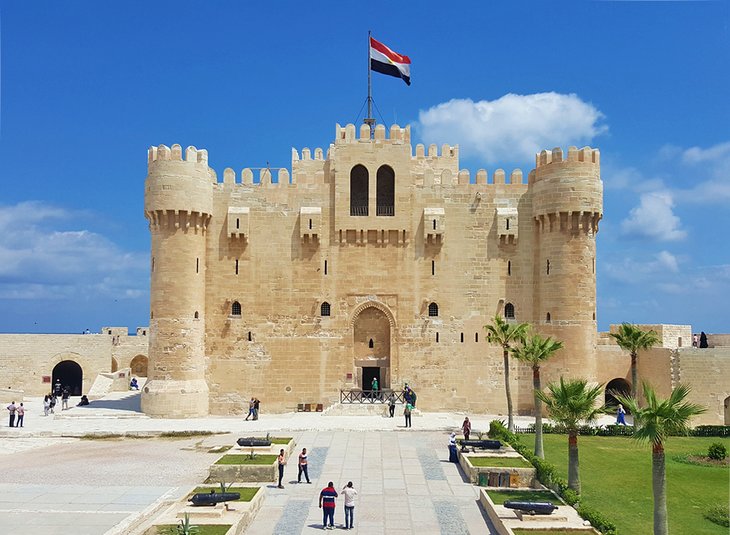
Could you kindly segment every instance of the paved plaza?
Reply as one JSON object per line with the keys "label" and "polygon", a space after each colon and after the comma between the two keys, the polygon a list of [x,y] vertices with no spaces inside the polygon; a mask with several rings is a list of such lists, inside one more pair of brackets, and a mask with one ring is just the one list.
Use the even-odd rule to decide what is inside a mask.
{"label": "paved plaza", "polygon": [[[0,531],[5,535],[64,534],[101,535],[110,530],[118,534],[135,525],[157,502],[184,496],[193,486],[204,481],[216,456],[207,452],[212,446],[235,443],[236,437],[267,434],[293,436],[297,442],[294,454],[285,471],[284,490],[266,484],[264,504],[246,533],[257,534],[291,534],[321,532],[322,515],[318,505],[319,491],[331,480],[339,490],[350,480],[359,492],[355,513],[355,533],[380,534],[482,534],[492,532],[473,487],[454,464],[446,462],[448,433],[458,428],[465,415],[450,413],[429,413],[415,415],[412,429],[404,429],[403,417],[387,418],[378,409],[368,415],[304,413],[269,415],[263,411],[259,421],[244,421],[243,417],[216,417],[180,420],[151,419],[138,412],[138,395],[122,393],[46,417],[42,416],[41,400],[26,399],[27,413],[24,429],[0,427]],[[222,434],[184,438],[79,438],[88,434],[157,434],[172,431],[212,431]],[[309,448],[311,485],[296,483],[297,471],[296,454],[304,447]],[[470,415],[476,431],[485,431],[492,416]],[[339,498],[335,518],[338,529],[344,525],[344,508]],[[532,418],[519,418],[524,425]]]}

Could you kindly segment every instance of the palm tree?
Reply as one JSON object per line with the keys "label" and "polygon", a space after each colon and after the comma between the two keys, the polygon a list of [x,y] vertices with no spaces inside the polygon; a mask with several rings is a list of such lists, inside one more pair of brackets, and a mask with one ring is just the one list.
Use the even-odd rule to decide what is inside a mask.
{"label": "palm tree", "polygon": [[553,420],[565,426],[568,432],[568,486],[580,495],[581,489],[579,471],[578,438],[580,422],[593,423],[602,412],[602,408],[597,405],[596,400],[601,396],[603,389],[603,384],[594,385],[589,387],[586,380],[580,379],[565,381],[561,375],[559,383],[553,382],[548,385],[549,395],[542,391],[535,392],[537,396],[544,402]]}
{"label": "palm tree", "polygon": [[631,397],[637,400],[638,390],[638,370],[637,366],[638,352],[649,349],[655,345],[660,341],[658,334],[653,330],[646,331],[642,330],[636,325],[628,323],[622,323],[617,332],[610,334],[616,341],[620,348],[630,352],[631,362],[632,392]]}
{"label": "palm tree", "polygon": [[658,399],[654,390],[650,385],[644,382],[642,386],[647,407],[640,408],[636,398],[616,395],[620,402],[628,407],[633,414],[635,429],[633,439],[643,443],[650,442],[652,446],[652,480],[654,507],[654,535],[669,535],[668,526],[666,500],[666,488],[665,455],[664,444],[669,435],[688,434],[689,430],[689,422],[692,417],[705,412],[705,407],[684,401],[690,391],[690,387],[680,384],[674,389],[668,399],[662,400]]}
{"label": "palm tree", "polygon": [[510,432],[514,432],[514,423],[512,402],[509,375],[509,355],[511,344],[523,341],[529,326],[527,323],[511,324],[504,320],[499,316],[495,316],[492,325],[486,325],[487,337],[488,342],[502,347],[503,351],[505,389],[507,401],[508,417],[508,428]]}
{"label": "palm tree", "polygon": [[543,440],[542,431],[542,402],[537,393],[542,390],[540,372],[541,363],[547,360],[557,351],[563,347],[563,343],[550,337],[544,338],[539,335],[534,335],[524,341],[521,347],[512,348],[512,353],[515,358],[531,365],[533,374],[533,384],[535,419],[535,443],[534,452],[537,457],[544,458]]}

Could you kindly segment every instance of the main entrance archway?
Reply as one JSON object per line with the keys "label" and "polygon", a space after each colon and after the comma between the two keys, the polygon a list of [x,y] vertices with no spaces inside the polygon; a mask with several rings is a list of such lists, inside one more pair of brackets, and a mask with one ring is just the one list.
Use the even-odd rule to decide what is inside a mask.
{"label": "main entrance archway", "polygon": [[631,387],[628,381],[622,378],[615,378],[606,385],[605,392],[605,405],[608,407],[617,407],[619,403],[615,397],[613,393],[617,393],[627,397],[631,395]]}
{"label": "main entrance archway", "polygon": [[52,375],[52,385],[55,385],[57,380],[60,381],[61,385],[69,389],[70,394],[76,396],[82,394],[83,376],[83,372],[81,366],[73,360],[64,360],[59,363],[53,368]]}
{"label": "main entrance archway", "polygon": [[371,390],[374,377],[378,379],[379,389],[390,388],[391,376],[390,370],[391,364],[392,326],[392,317],[384,306],[375,302],[362,305],[355,313],[352,324],[353,330],[354,383],[363,390]]}

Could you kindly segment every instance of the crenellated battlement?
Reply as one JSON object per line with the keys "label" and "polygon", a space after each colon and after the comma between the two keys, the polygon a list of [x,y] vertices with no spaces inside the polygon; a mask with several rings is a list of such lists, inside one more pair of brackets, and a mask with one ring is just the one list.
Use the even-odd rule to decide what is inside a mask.
{"label": "crenellated battlement", "polygon": [[587,146],[581,149],[571,145],[568,149],[568,154],[565,160],[562,148],[558,147],[554,148],[550,151],[544,150],[536,154],[535,163],[536,169],[553,163],[570,162],[577,162],[592,163],[600,166],[600,151]]}
{"label": "crenellated battlement", "polygon": [[[181,145],[175,144],[170,147],[162,144],[158,146],[151,146],[148,150],[148,164],[158,161],[183,161]],[[193,146],[189,146],[185,151],[185,161],[188,162],[208,164],[208,151],[205,149],[197,149]]]}
{"label": "crenellated battlement", "polygon": [[[359,127],[359,138],[357,135],[358,130],[355,125],[350,123],[343,127],[339,124],[336,124],[335,141],[335,145],[362,142],[389,143],[396,144],[410,144],[411,138],[410,125],[403,128],[396,124],[392,124],[388,132],[383,124],[377,124],[372,137],[370,125],[364,124]],[[389,133],[389,137],[385,134]]]}

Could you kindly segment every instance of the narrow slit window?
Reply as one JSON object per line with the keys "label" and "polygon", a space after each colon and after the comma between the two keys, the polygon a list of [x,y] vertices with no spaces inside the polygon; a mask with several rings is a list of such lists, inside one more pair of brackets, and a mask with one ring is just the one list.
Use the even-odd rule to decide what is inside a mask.
{"label": "narrow slit window", "polygon": [[439,334],[437,331],[436,336],[436,343],[440,342],[439,341]]}
{"label": "narrow slit window", "polygon": [[247,338],[250,343],[252,340],[252,332],[250,331],[248,331],[248,335]]}
{"label": "narrow slit window", "polygon": [[435,262],[433,259],[431,262],[431,270],[432,276],[435,275]]}
{"label": "narrow slit window", "polygon": [[152,257],[151,262],[151,271],[154,272],[155,270],[155,259],[156,258]]}
{"label": "narrow slit window", "polygon": [[324,274],[327,275],[328,273],[328,262],[326,259],[324,262]]}
{"label": "narrow slit window", "polygon": [[550,261],[548,258],[546,261],[546,274],[549,275],[550,273]]}
{"label": "narrow slit window", "polygon": [[312,219],[309,219],[309,228],[311,231],[312,227]]}
{"label": "narrow slit window", "polygon": [[194,315],[194,319],[199,319],[199,315],[198,311],[195,311]]}
{"label": "narrow slit window", "polygon": [[196,258],[196,273],[199,273],[199,258]]}
{"label": "narrow slit window", "polygon": [[510,222],[509,218],[506,218],[506,230],[509,230],[510,228]]}
{"label": "narrow slit window", "polygon": [[435,219],[433,221],[433,230],[436,230],[436,227],[437,223]]}
{"label": "narrow slit window", "polygon": [[237,258],[235,261],[235,274],[238,275],[239,271],[239,261]]}
{"label": "narrow slit window", "polygon": [[239,229],[240,227],[240,220],[238,217],[236,220],[236,229]]}
{"label": "narrow slit window", "polygon": [[460,342],[463,343],[464,341],[464,333],[462,333],[464,332],[460,333]]}
{"label": "narrow slit window", "polygon": [[475,333],[475,342],[478,343],[479,341],[479,333],[477,333],[479,332]]}
{"label": "narrow slit window", "polygon": [[507,268],[507,272],[508,276],[511,276],[511,261],[508,261]]}

